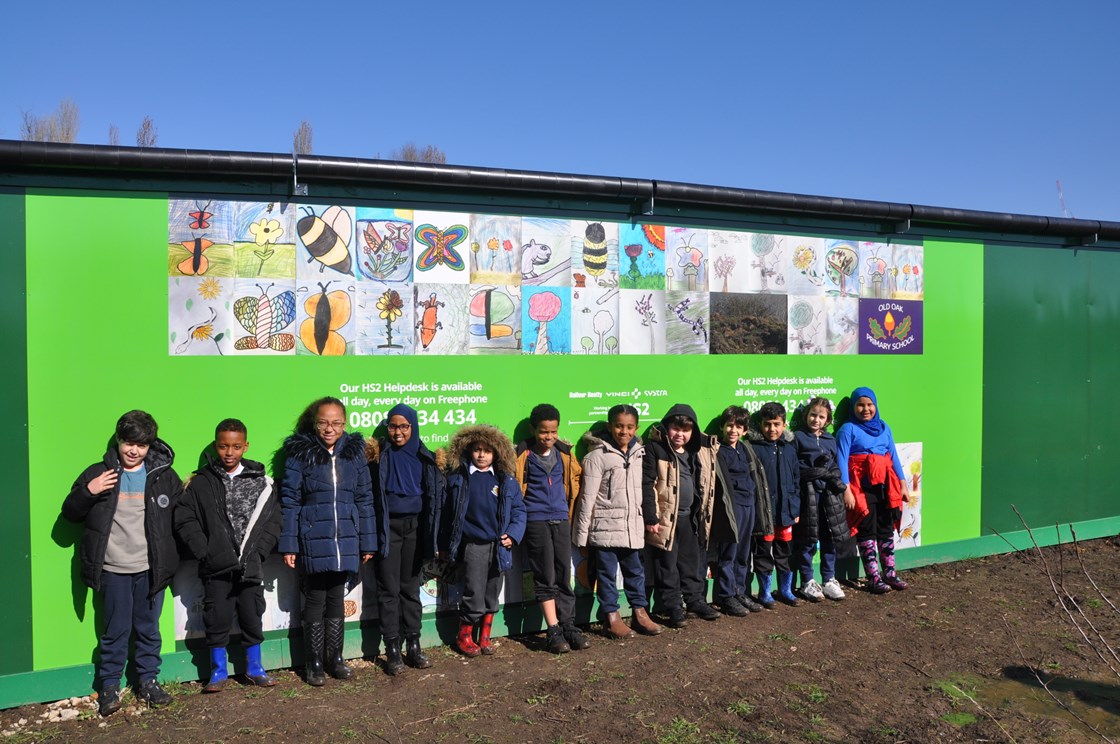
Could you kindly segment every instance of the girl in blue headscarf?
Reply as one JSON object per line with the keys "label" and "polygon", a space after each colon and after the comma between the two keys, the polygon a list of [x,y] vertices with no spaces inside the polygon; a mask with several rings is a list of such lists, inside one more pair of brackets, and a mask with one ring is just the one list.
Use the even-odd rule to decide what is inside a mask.
{"label": "girl in blue headscarf", "polygon": [[896,574],[893,535],[901,520],[902,503],[909,500],[909,491],[890,427],[880,418],[875,394],[869,387],[858,387],[851,393],[851,413],[848,421],[841,426],[836,436],[841,477],[851,491],[845,498],[851,532],[854,536],[872,592],[878,594],[907,589],[907,583]]}
{"label": "girl in blue headscarf", "polygon": [[[444,482],[442,467],[435,456],[421,441],[416,411],[407,405],[399,404],[389,411],[386,421],[388,437],[370,446],[370,470],[373,484],[380,551],[374,563],[378,587],[377,597],[381,630],[385,642],[387,674],[396,675],[403,671],[406,662],[417,669],[431,667],[431,661],[423,652],[420,645],[422,606],[420,597],[421,567],[425,560],[435,557],[438,520],[436,512],[441,501]],[[402,658],[401,638],[402,630],[406,641],[405,653]]]}

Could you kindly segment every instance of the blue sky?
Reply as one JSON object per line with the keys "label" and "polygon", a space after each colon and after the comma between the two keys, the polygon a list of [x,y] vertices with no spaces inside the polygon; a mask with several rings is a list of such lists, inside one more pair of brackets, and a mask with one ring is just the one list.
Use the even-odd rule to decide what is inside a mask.
{"label": "blue sky", "polygon": [[441,147],[453,164],[610,175],[1035,214],[1060,215],[1055,179],[1062,179],[1068,206],[1077,218],[1120,220],[1119,56],[1115,42],[1120,5],[1112,2],[892,2],[834,3],[726,2],[406,3],[198,2],[188,3],[92,3],[66,9],[49,2],[17,4],[6,11],[9,33],[0,49],[0,138],[17,138],[23,110],[45,115],[67,96],[81,107],[80,142],[104,144],[110,123],[119,125],[122,144],[131,144],[142,117],[152,115],[164,147],[286,152],[301,118],[313,123],[315,154],[373,158],[409,140]]}

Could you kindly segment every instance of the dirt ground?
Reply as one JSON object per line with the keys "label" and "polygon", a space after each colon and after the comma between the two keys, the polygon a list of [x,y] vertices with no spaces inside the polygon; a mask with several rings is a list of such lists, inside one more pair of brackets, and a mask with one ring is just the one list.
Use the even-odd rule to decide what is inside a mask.
{"label": "dirt ground", "polygon": [[[692,619],[688,628],[616,643],[595,634],[591,649],[553,657],[542,650],[542,636],[503,640],[496,656],[467,661],[445,648],[433,649],[434,668],[391,678],[370,662],[357,662],[356,679],[313,690],[291,672],[281,673],[279,686],[262,690],[234,683],[219,695],[200,696],[198,684],[170,685],[177,701],[167,709],[140,712],[128,697],[125,709],[104,721],[89,710],[70,723],[33,724],[47,705],[0,711],[0,730],[7,731],[19,717],[32,721],[5,741],[161,742],[166,741],[276,742],[419,741],[476,742],[575,742],[646,741],[664,744],[771,741],[878,742],[978,741],[1067,742],[1102,740],[1051,699],[1031,670],[1037,671],[1060,700],[1104,735],[1120,740],[1120,681],[1066,617],[1037,558],[1030,554],[1013,554],[905,571],[911,590],[878,597],[853,587],[844,602],[816,604],[709,622]],[[1083,571],[1071,546],[1044,550],[1048,563],[1103,638],[1120,648],[1120,616],[1089,584],[1086,573],[1114,603],[1120,600],[1120,539],[1082,543]],[[1098,644],[1117,670],[1120,663]]]}

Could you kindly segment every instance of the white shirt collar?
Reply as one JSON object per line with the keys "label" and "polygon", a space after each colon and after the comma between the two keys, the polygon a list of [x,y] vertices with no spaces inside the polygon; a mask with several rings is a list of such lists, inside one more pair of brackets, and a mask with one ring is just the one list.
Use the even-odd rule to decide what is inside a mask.
{"label": "white shirt collar", "polygon": [[472,475],[477,472],[486,472],[493,473],[493,467],[491,466],[485,469],[480,469],[476,467],[472,462],[469,466],[469,475]]}

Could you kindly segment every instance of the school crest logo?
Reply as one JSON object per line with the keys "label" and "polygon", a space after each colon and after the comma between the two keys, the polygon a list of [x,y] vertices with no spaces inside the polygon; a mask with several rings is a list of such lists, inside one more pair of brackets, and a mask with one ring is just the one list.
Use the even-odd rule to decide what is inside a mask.
{"label": "school crest logo", "polygon": [[885,300],[880,299],[860,299],[859,354],[921,354],[923,350],[923,303],[919,301]]}

